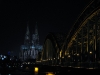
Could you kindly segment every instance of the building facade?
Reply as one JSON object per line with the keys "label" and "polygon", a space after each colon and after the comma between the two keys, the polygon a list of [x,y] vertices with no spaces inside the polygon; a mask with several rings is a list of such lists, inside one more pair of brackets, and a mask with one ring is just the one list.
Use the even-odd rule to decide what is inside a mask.
{"label": "building facade", "polygon": [[29,26],[27,23],[27,28],[25,36],[24,43],[25,44],[21,45],[19,56],[19,58],[23,61],[30,59],[36,59],[38,57],[38,53],[41,52],[42,48],[42,47],[39,43],[39,36],[37,27],[37,23],[36,22],[35,30],[34,34],[30,35]]}

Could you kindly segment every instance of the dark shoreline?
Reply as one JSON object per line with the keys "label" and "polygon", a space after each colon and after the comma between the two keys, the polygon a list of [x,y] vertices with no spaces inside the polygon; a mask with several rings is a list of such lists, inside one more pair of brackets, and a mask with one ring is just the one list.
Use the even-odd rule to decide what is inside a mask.
{"label": "dark shoreline", "polygon": [[29,67],[29,69],[25,69],[25,66],[24,67],[23,69],[14,69],[16,70],[12,69],[5,69],[7,68],[3,69],[0,69],[0,74],[3,75],[9,75],[7,74],[16,75],[22,75],[20,74],[27,75],[34,75],[34,67],[38,67],[39,69],[38,75],[44,74],[45,75],[47,71],[48,72],[53,72],[55,75],[64,74],[64,75],[68,73],[68,74],[73,73],[82,73],[86,74],[87,72],[90,73],[99,73],[100,71],[100,69],[91,69],[79,68],[65,67],[58,66],[54,66],[40,65],[35,65],[31,66],[26,65],[27,66]]}

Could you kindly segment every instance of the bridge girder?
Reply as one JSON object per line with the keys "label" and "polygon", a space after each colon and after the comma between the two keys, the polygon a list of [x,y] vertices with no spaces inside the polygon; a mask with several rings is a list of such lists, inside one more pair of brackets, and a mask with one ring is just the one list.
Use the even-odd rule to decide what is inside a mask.
{"label": "bridge girder", "polygon": [[75,65],[76,64],[72,65],[68,63],[75,63],[91,62],[99,62],[100,60],[100,2],[96,2],[95,0],[91,2],[82,13],[77,20],[74,25],[72,29],[69,33],[63,45],[62,49],[64,49],[63,51],[64,55],[64,59],[65,61],[63,62],[62,60],[63,63],[67,63],[66,65],[71,66],[77,66],[77,64]]}
{"label": "bridge girder", "polygon": [[52,34],[48,34],[46,38],[44,43],[43,48],[41,60],[43,63],[44,61],[49,64],[55,64],[56,59],[60,58],[59,57],[59,48],[54,36]]}

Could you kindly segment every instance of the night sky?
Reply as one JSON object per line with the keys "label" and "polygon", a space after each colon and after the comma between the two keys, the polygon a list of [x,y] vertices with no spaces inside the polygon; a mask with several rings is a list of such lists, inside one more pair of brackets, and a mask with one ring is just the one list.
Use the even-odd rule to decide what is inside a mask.
{"label": "night sky", "polygon": [[30,31],[30,32],[34,32],[34,27],[37,21],[39,36],[41,46],[42,45],[43,45],[44,40],[46,36],[49,32],[61,32],[68,33],[68,32],[71,28],[73,24],[76,20],[77,18],[86,6],[90,1],[91,0],[54,0],[44,0],[46,1],[40,0],[42,1],[34,0],[29,0],[25,1],[17,0],[0,0],[0,33],[0,54],[5,54],[9,51],[13,51],[16,56],[20,50],[20,46],[24,43],[24,39],[26,31],[27,22],[29,21]]}

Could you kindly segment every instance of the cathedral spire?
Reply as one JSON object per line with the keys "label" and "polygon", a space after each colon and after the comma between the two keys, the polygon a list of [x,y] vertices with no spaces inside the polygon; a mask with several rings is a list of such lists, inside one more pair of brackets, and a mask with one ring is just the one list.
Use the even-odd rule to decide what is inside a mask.
{"label": "cathedral spire", "polygon": [[29,32],[29,24],[27,22],[27,28],[26,35],[27,35],[31,34]]}
{"label": "cathedral spire", "polygon": [[38,33],[37,22],[36,23],[35,28],[35,32],[32,36],[32,40],[34,41],[32,41],[34,45],[39,45],[39,37]]}
{"label": "cathedral spire", "polygon": [[35,30],[35,34],[39,35],[38,34],[38,32],[37,21],[36,23]]}
{"label": "cathedral spire", "polygon": [[27,43],[27,46],[30,42],[30,37],[29,26],[28,21],[27,24],[27,30],[26,31],[24,44],[26,45]]}

